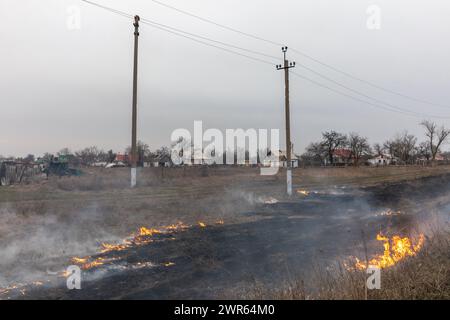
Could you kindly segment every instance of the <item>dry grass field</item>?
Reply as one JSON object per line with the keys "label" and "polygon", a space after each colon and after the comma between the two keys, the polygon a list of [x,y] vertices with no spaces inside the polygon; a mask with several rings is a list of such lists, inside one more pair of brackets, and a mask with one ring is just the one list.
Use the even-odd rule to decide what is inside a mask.
{"label": "dry grass field", "polygon": [[[293,179],[295,188],[315,193],[308,198],[297,194],[291,200],[284,196],[285,181],[284,170],[275,176],[260,176],[258,168],[235,167],[185,168],[141,168],[137,189],[129,190],[129,170],[124,168],[107,169],[86,167],[80,177],[55,177],[25,185],[16,185],[0,188],[0,243],[2,259],[0,263],[0,287],[8,287],[15,283],[29,283],[41,278],[49,270],[56,270],[66,265],[71,258],[95,255],[101,243],[118,243],[141,227],[156,228],[182,223],[193,227],[185,232],[172,236],[178,240],[170,245],[164,242],[145,254],[148,260],[177,260],[173,274],[154,273],[141,275],[127,274],[128,279],[155,279],[174,288],[172,280],[184,284],[172,292],[166,288],[149,286],[124,292],[95,297],[156,298],[246,296],[254,298],[269,297],[293,299],[301,298],[338,299],[342,298],[365,299],[361,272],[334,272],[332,278],[323,265],[315,265],[315,252],[323,251],[326,261],[340,261],[361,250],[360,229],[367,229],[368,237],[374,238],[377,229],[400,230],[422,223],[424,213],[449,211],[450,205],[450,167],[398,167],[380,168],[299,168],[294,170]],[[370,293],[368,298],[383,299],[412,298],[448,298],[449,291],[448,234],[445,227],[435,237],[430,233],[421,254],[382,274],[389,286],[380,291]],[[304,277],[270,280],[264,278],[277,263],[298,265],[316,275],[313,283],[305,284]],[[386,208],[407,211],[406,216],[381,218],[372,213]],[[218,270],[226,275],[206,292],[196,290],[205,285],[200,281],[211,281]],[[64,291],[44,291],[45,295],[37,294],[36,298],[74,298]],[[299,264],[288,252],[296,252],[302,244],[308,249],[299,253],[298,260],[308,261],[308,265]],[[343,235],[334,242],[328,230],[332,226]],[[124,261],[131,263],[138,251],[130,249]],[[252,264],[261,257],[267,257],[259,271]],[[245,293],[235,291],[235,286],[241,286],[243,280],[245,284]],[[275,206],[264,205],[271,198],[280,202]],[[208,226],[204,231],[197,227],[200,222]],[[95,282],[97,293],[104,283]],[[85,298],[94,297],[85,289]],[[200,280],[189,278],[196,273]],[[405,281],[414,276],[417,281]],[[302,289],[316,287],[313,291]]]}

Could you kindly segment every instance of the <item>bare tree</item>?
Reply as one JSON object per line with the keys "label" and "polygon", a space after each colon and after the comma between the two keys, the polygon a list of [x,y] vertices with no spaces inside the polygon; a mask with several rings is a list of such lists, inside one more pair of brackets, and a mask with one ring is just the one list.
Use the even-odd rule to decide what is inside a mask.
{"label": "bare tree", "polygon": [[100,160],[102,152],[104,151],[99,150],[96,146],[91,146],[93,147],[88,147],[76,152],[75,151],[75,156],[79,158],[82,165],[90,165]]}
{"label": "bare tree", "polygon": [[398,156],[404,163],[408,163],[412,157],[413,157],[417,141],[417,139],[414,135],[410,134],[406,131],[404,133],[398,136],[395,140],[396,147],[396,151]]}
{"label": "bare tree", "polygon": [[404,164],[410,163],[416,152],[416,147],[417,139],[414,135],[410,134],[406,131],[401,134],[397,134],[393,140],[388,140],[384,143],[384,147],[389,153],[392,157],[396,157],[400,159]]}
{"label": "bare tree", "polygon": [[321,142],[317,142],[319,143],[310,143],[306,149],[306,152],[300,157],[304,160],[302,161],[313,163],[318,163],[322,164],[324,160],[327,156],[327,151],[324,147]]}
{"label": "bare tree", "polygon": [[424,158],[428,161],[431,159],[431,149],[429,145],[429,142],[421,142],[417,148],[417,151],[418,155]]}
{"label": "bare tree", "polygon": [[53,154],[46,152],[41,158],[42,161],[47,162],[51,161],[51,158],[52,160],[54,156],[53,155]]}
{"label": "bare tree", "polygon": [[[149,146],[145,143],[144,142],[139,140],[137,143],[137,156],[138,154],[137,165],[141,167],[145,164],[144,163],[145,159],[147,159],[151,156],[151,152]],[[131,146],[128,146],[126,149],[126,153],[129,155],[131,155]]]}
{"label": "bare tree", "polygon": [[363,137],[356,133],[350,133],[348,139],[348,145],[351,151],[351,155],[354,159],[354,162],[355,166],[359,166],[359,163],[361,159],[364,155],[368,155],[371,153],[371,149],[367,138]]}
{"label": "bare tree", "polygon": [[332,130],[332,131],[322,133],[323,139],[321,143],[322,147],[325,148],[327,156],[329,160],[329,164],[330,162],[331,166],[334,162],[333,156],[336,149],[344,147],[347,145],[347,139],[346,135],[337,132]]}
{"label": "bare tree", "polygon": [[385,149],[381,144],[377,143],[375,143],[373,147],[373,150],[376,156],[382,156],[384,152],[384,148]]}
{"label": "bare tree", "polygon": [[428,145],[430,149],[431,159],[433,161],[435,161],[437,153],[438,153],[442,144],[446,142],[450,134],[450,130],[442,126],[439,129],[435,123],[429,120],[425,120],[420,123],[426,130],[425,134],[428,138]]}
{"label": "bare tree", "polygon": [[386,150],[392,158],[396,157],[396,144],[394,140],[386,140],[383,144],[383,150]]}

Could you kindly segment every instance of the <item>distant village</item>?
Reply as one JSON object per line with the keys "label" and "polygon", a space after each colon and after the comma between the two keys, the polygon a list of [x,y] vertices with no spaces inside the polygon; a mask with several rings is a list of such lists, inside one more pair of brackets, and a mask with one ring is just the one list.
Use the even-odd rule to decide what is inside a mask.
{"label": "distant village", "polygon": [[[377,167],[399,165],[433,165],[450,164],[450,152],[442,150],[450,135],[450,130],[429,121],[425,121],[420,124],[425,128],[424,138],[420,143],[418,138],[408,132],[404,132],[382,143],[369,144],[369,139],[356,133],[345,134],[334,131],[323,132],[321,141],[310,143],[303,154],[297,154],[292,150],[291,167],[337,167],[360,166],[373,166]],[[82,167],[100,167],[108,169],[130,166],[130,147],[123,152],[104,151],[94,146],[73,152],[66,147],[54,155],[49,153],[37,158],[31,154],[21,158],[0,156],[0,185],[6,185],[25,182],[37,176],[61,175],[77,175],[82,174]],[[166,147],[151,151],[148,145],[140,141],[137,145],[138,156],[137,163],[139,167],[171,167],[176,166],[172,161],[170,148]],[[237,151],[234,150],[234,166],[270,166],[287,167],[287,158],[285,150],[279,150],[278,159],[260,161],[259,156],[250,159],[249,153],[245,152],[245,161],[237,161]],[[177,166],[215,166],[225,164],[228,151],[223,153],[223,159],[222,163],[212,160],[215,158],[203,155],[197,158],[193,154],[190,162],[177,164]],[[267,149],[267,154],[273,152]]]}

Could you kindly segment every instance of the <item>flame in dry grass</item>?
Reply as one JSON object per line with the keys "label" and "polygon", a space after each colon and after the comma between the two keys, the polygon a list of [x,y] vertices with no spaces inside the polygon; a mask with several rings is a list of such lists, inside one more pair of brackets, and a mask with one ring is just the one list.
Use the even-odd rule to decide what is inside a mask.
{"label": "flame in dry grass", "polygon": [[298,188],[297,193],[304,196],[308,196],[310,193],[310,192],[306,190],[299,189]]}
{"label": "flame in dry grass", "polygon": [[68,277],[73,273],[71,273],[66,270],[60,272],[57,274],[61,277],[62,277],[66,278]]}
{"label": "flame in dry grass", "polygon": [[11,285],[6,287],[0,288],[0,295],[7,295],[12,292],[15,291],[17,291],[21,293],[19,294],[25,295],[26,292],[29,287],[33,286],[37,287],[45,285],[44,284],[44,282],[40,281],[35,281],[30,284],[24,284],[20,283],[14,284]]}
{"label": "flame in dry grass", "polygon": [[173,262],[166,262],[168,263],[164,263],[165,268],[166,267],[170,267],[175,265],[175,263]]}
{"label": "flame in dry grass", "polygon": [[88,259],[89,258],[84,258],[74,257],[71,259],[72,263],[77,264],[82,264],[87,263]]}
{"label": "flame in dry grass", "polygon": [[[425,235],[421,234],[416,244],[414,245],[411,239],[407,237],[394,236],[390,239],[380,234],[377,235],[377,240],[383,242],[384,251],[382,255],[377,256],[369,261],[368,262],[368,266],[373,266],[379,268],[385,268],[393,266],[400,261],[410,256],[415,256],[422,247],[425,240]],[[362,270],[367,268],[367,263],[363,262],[356,258],[357,261],[355,265],[356,269]]]}
{"label": "flame in dry grass", "polygon": [[[117,244],[106,243],[102,243],[100,249],[101,254],[112,252],[118,252],[127,249],[133,245],[136,246],[146,244],[154,241],[152,237],[156,235],[165,234],[169,234],[178,231],[182,231],[191,227],[179,221],[178,223],[162,227],[160,229],[152,228],[140,227],[137,233],[133,233],[121,243]],[[101,257],[95,258],[93,261],[91,255],[86,257],[73,257],[71,260],[72,263],[79,265],[82,270],[87,270],[104,265],[107,259]],[[207,226],[204,222],[198,222],[199,226],[203,228]],[[65,277],[70,275],[65,271],[60,274]],[[165,264],[165,266],[173,266],[172,262]],[[109,262],[112,259],[108,259]],[[173,237],[169,239],[174,239]]]}
{"label": "flame in dry grass", "polygon": [[[178,231],[182,231],[192,227],[181,222],[178,223],[162,227],[160,229],[140,227],[137,233],[134,233],[124,240],[123,243],[119,244],[101,243],[100,254],[122,251],[133,245],[142,245],[153,241],[152,236],[160,234],[169,234]],[[91,255],[86,257],[72,257],[71,262],[80,266],[80,269],[87,270],[101,266],[110,261],[115,260],[114,258],[110,259],[107,259],[103,257],[97,257],[93,261]],[[145,263],[138,263],[137,267],[153,266],[150,262]],[[67,278],[70,274],[66,271],[62,271],[60,275]],[[208,226],[203,222],[198,222],[198,224],[202,229]],[[176,264],[172,262],[163,263],[164,266],[169,267]],[[224,224],[224,220],[218,220],[216,224]],[[168,239],[174,240],[176,238],[172,237]]]}
{"label": "flame in dry grass", "polygon": [[116,244],[102,243],[100,252],[103,253],[111,252],[112,251],[121,251],[129,247],[129,245],[128,243],[120,244]]}
{"label": "flame in dry grass", "polygon": [[150,236],[150,237],[154,235],[155,234],[161,234],[162,232],[161,230],[155,229],[153,228],[149,229],[145,227],[141,227],[139,230],[139,236]]}
{"label": "flame in dry grass", "polygon": [[176,223],[178,224],[173,224],[165,227],[166,230],[169,231],[175,231],[182,230],[190,228],[190,226],[185,224],[181,222]]}
{"label": "flame in dry grass", "polygon": [[86,270],[88,270],[102,265],[106,262],[104,262],[105,259],[100,257],[98,258],[97,258],[91,262],[81,265],[81,269]]}
{"label": "flame in dry grass", "polygon": [[14,290],[16,290],[20,289],[23,285],[19,284],[14,284],[16,285],[11,285],[7,287],[1,288],[0,291],[0,295],[8,294],[10,292]]}

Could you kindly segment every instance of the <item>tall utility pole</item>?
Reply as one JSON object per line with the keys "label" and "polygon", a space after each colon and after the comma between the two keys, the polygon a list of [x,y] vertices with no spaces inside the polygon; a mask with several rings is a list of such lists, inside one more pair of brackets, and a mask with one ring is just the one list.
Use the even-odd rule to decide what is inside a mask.
{"label": "tall utility pole", "polygon": [[291,156],[292,148],[290,136],[290,112],[289,89],[289,69],[295,67],[295,62],[289,62],[286,58],[286,54],[288,47],[282,47],[283,56],[284,60],[284,65],[277,65],[277,70],[284,70],[285,74],[285,111],[286,133],[286,145],[287,167],[287,193],[290,197],[292,194],[292,173],[291,168],[292,170]]}
{"label": "tall utility pole", "polygon": [[136,186],[137,149],[137,83],[138,61],[138,46],[139,28],[139,24],[140,18],[136,15],[134,18],[134,24],[133,22],[134,30],[134,55],[133,78],[133,90],[132,113],[132,132],[131,155],[131,186],[132,188]]}

